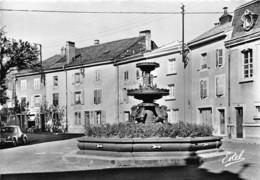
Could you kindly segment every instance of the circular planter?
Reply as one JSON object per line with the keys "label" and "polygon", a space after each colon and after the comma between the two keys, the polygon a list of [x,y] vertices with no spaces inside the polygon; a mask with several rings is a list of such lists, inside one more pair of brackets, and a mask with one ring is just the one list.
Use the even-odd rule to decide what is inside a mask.
{"label": "circular planter", "polygon": [[112,152],[110,153],[116,152],[116,154],[129,153],[133,155],[140,153],[161,152],[158,154],[162,154],[165,152],[174,152],[178,154],[181,152],[194,152],[198,151],[214,149],[218,149],[222,144],[221,139],[223,138],[217,137],[208,137],[186,138],[153,138],[141,139],[137,138],[129,139],[115,139],[95,138],[83,137],[78,139],[78,147],[80,150],[77,154],[84,154],[88,151],[98,152],[100,154],[107,154],[107,152]]}
{"label": "circular planter", "polygon": [[112,139],[83,137],[78,139],[78,151],[73,152],[65,157],[69,161],[89,165],[101,165],[105,167],[149,167],[172,166],[185,166],[191,164],[198,164],[204,161],[219,158],[225,156],[224,152],[219,148],[222,143],[220,137],[208,137],[186,138],[153,138],[141,139],[137,138],[129,139],[122,139],[118,138]]}

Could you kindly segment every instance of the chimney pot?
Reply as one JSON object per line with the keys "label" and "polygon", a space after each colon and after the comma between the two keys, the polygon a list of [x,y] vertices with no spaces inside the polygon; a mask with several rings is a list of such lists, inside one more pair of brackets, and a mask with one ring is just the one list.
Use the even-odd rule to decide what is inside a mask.
{"label": "chimney pot", "polygon": [[227,14],[227,11],[228,7],[224,7],[223,10],[224,8],[224,14]]}
{"label": "chimney pot", "polygon": [[94,45],[98,45],[99,44],[99,40],[97,39],[95,40],[94,41]]}

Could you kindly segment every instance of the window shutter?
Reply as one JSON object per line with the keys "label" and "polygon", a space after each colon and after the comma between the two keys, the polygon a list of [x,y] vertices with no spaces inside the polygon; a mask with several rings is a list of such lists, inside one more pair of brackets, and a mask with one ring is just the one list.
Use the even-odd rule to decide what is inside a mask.
{"label": "window shutter", "polygon": [[204,90],[203,97],[206,98],[207,96],[207,81],[203,81],[204,86]]}
{"label": "window shutter", "polygon": [[97,90],[94,90],[94,104],[97,104]]}
{"label": "window shutter", "polygon": [[71,92],[71,106],[75,105],[74,104],[74,94],[75,93]]}
{"label": "window shutter", "polygon": [[78,112],[78,125],[81,125],[81,112]]}
{"label": "window shutter", "polygon": [[106,122],[106,111],[101,111],[101,124],[105,124]]}
{"label": "window shutter", "polygon": [[219,53],[219,49],[217,49],[216,52],[216,67],[220,66],[219,65],[219,55],[218,57]]}
{"label": "window shutter", "polygon": [[119,95],[119,99],[121,104],[124,103],[123,92],[124,94],[124,89],[122,89],[121,91],[120,89]]}
{"label": "window shutter", "polygon": [[97,91],[99,92],[99,104],[102,103],[102,90]]}
{"label": "window shutter", "polygon": [[220,78],[218,77],[216,77],[216,95],[219,96],[220,94],[219,87],[220,89]]}
{"label": "window shutter", "polygon": [[200,96],[202,100],[203,98],[203,81],[201,79],[200,84]]}
{"label": "window shutter", "polygon": [[93,111],[89,111],[89,117],[90,125],[94,125],[94,118]]}
{"label": "window shutter", "polygon": [[224,85],[225,81],[224,76],[221,76],[219,79],[219,95],[224,95]]}
{"label": "window shutter", "polygon": [[84,96],[84,91],[81,91],[81,104],[84,105],[84,99],[85,101]]}
{"label": "window shutter", "polygon": [[222,66],[223,64],[223,49],[219,49],[219,66]]}
{"label": "window shutter", "polygon": [[80,74],[80,84],[83,84],[83,76],[84,75]]}
{"label": "window shutter", "polygon": [[72,83],[74,86],[75,82],[75,73],[73,73],[72,76]]}
{"label": "window shutter", "polygon": [[97,114],[94,110],[93,113],[94,123],[95,125],[98,124],[97,118]]}

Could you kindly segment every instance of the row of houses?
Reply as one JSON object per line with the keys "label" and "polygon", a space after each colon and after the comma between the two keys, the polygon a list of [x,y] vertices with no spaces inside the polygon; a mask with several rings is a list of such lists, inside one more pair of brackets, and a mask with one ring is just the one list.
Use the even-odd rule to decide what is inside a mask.
{"label": "row of houses", "polygon": [[182,42],[176,41],[158,48],[151,38],[151,34],[149,30],[139,32],[139,36],[100,44],[97,39],[92,47],[77,48],[74,42],[67,41],[66,46],[61,48],[61,52],[43,61],[44,77],[45,81],[42,80],[43,75],[35,72],[17,73],[15,83],[16,94],[20,102],[25,102],[31,114],[38,113],[43,102],[66,107],[66,123],[68,127],[68,132],[75,133],[82,133],[85,127],[94,124],[125,122],[129,120],[132,106],[141,102],[127,95],[127,90],[137,88],[142,80],[142,72],[136,68],[136,64],[142,62],[159,62],[160,67],[153,71],[154,81],[159,88],[168,88],[170,92],[169,96],[164,97],[156,102],[167,107],[169,122],[174,123],[182,121],[186,122],[207,124],[214,128],[214,135],[242,138],[260,138],[260,58],[260,22],[259,18],[260,10],[260,0],[253,0],[235,9],[233,17],[227,13],[227,8],[224,8],[224,12],[214,27],[186,44],[185,51],[189,53],[186,57],[185,68],[182,59]]}

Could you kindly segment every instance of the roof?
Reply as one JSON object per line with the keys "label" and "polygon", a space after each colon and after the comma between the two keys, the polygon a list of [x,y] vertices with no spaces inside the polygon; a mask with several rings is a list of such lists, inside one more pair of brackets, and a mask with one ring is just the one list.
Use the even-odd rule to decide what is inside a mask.
{"label": "roof", "polygon": [[214,27],[206,32],[202,34],[188,43],[189,44],[193,44],[191,43],[197,42],[201,40],[203,40],[210,37],[217,35],[224,32],[230,28],[231,27],[231,23],[229,22],[226,23],[221,25],[218,25]]}
{"label": "roof", "polygon": [[[259,0],[255,0],[250,2],[249,2],[237,8],[234,13],[234,17],[232,25],[234,26],[234,27],[232,35],[232,39],[237,38],[251,34],[255,33],[260,31],[260,16],[259,18],[260,12],[260,2]],[[256,20],[254,25],[251,29],[247,31],[243,29],[243,22],[241,19],[246,10],[248,10],[258,15],[257,20]]]}
{"label": "roof", "polygon": [[[119,40],[105,43],[91,46],[83,48],[77,49],[76,50],[76,59],[69,63],[68,66],[72,66],[84,64],[99,62],[112,60],[117,58],[128,49],[142,40],[146,39],[145,38],[146,37],[142,36],[138,37]],[[142,48],[139,52],[143,50]],[[139,53],[137,52],[136,52],[134,53]]]}

